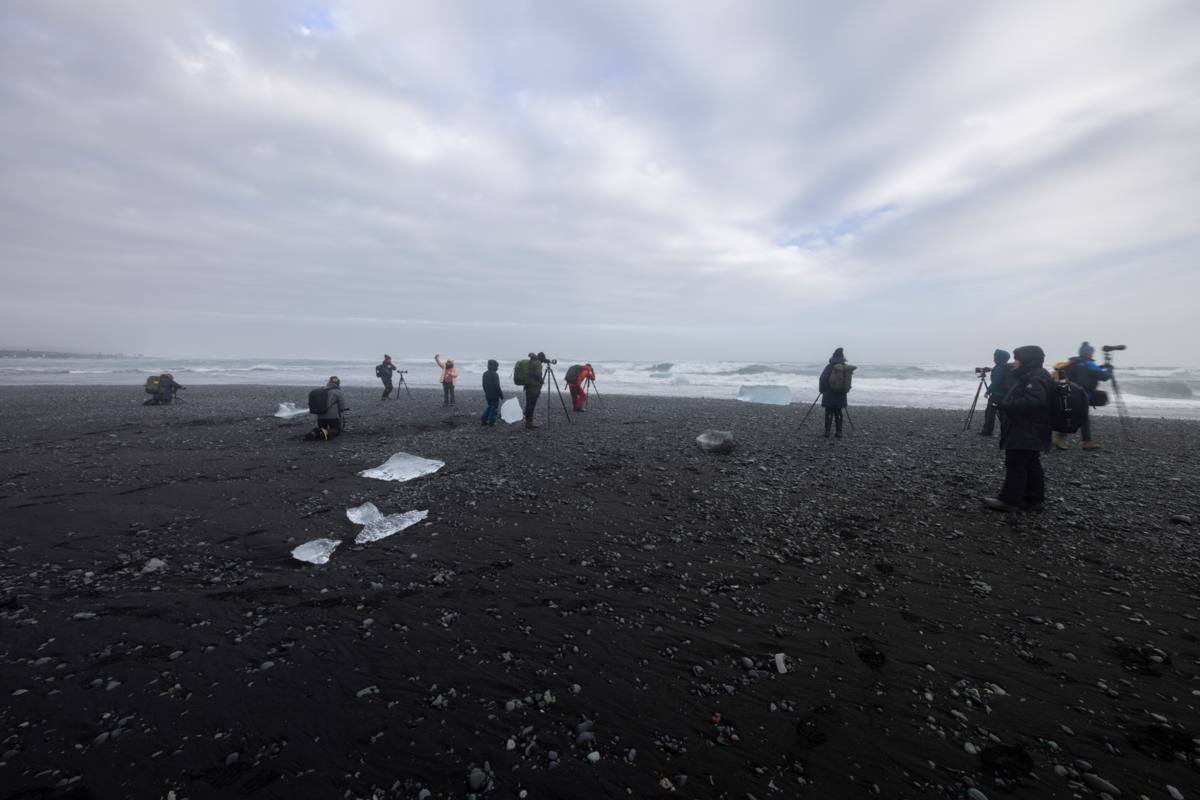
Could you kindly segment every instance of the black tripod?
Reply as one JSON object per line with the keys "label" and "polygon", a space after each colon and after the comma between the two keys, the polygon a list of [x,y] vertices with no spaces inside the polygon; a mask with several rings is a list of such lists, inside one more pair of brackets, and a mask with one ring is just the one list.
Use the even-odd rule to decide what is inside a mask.
{"label": "black tripod", "polygon": [[597,401],[598,404],[603,405],[601,398],[593,378],[587,378],[584,386],[585,394],[590,396],[591,392],[595,392]]}
{"label": "black tripod", "polygon": [[961,432],[965,432],[970,428],[980,395],[987,388],[987,372],[981,372],[978,386],[972,403],[970,409]]}
{"label": "black tripod", "polygon": [[1116,406],[1119,420],[1123,434],[1126,439],[1130,439],[1130,422],[1112,365],[1112,352],[1107,346],[1104,350],[1104,364],[1108,368],[1113,392],[1114,402]]}
{"label": "black tripod", "polygon": [[404,371],[398,371],[398,384],[395,393],[394,399],[399,400],[399,387],[403,386],[410,399],[412,399],[411,391],[407,382],[404,377],[405,373]]}
{"label": "black tripod", "polygon": [[[544,366],[543,381],[543,386],[546,385],[546,376],[548,375],[553,382],[568,423],[572,422],[571,416],[564,399],[558,382],[556,376],[549,363],[543,362]],[[550,409],[550,404],[547,400],[546,407],[546,423],[549,427],[551,414]]]}
{"label": "black tripod", "polygon": [[822,395],[819,391],[817,396],[802,419],[798,426],[798,429],[803,426],[806,421],[809,417],[819,401]]}

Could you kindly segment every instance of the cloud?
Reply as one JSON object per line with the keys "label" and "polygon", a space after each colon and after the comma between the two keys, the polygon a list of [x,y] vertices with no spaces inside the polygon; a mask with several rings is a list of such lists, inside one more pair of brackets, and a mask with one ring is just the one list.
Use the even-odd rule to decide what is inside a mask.
{"label": "cloud", "polygon": [[[370,2],[229,4],[36,4],[7,8],[0,18],[0,169],[0,260],[5,264],[5,343],[95,341],[110,349],[208,354],[349,356],[374,349],[379,324],[409,329],[411,348],[473,353],[500,346],[524,350],[521,322],[538,323],[546,347],[655,357],[806,358],[825,353],[828,337],[853,338],[885,359],[911,359],[915,348],[990,350],[1003,328],[947,337],[939,313],[906,316],[898,300],[933,310],[1013,302],[1001,325],[1070,340],[1094,320],[1084,307],[1058,307],[1049,326],[1022,297],[1135,266],[1143,283],[1168,286],[1195,263],[1200,235],[1200,58],[1195,53],[1200,11],[1190,4],[938,4],[618,3],[505,6]],[[1180,361],[1195,361],[1177,333],[1198,333],[1191,311],[1174,304],[1150,314],[1140,292],[1112,313],[1146,320],[1140,335]],[[148,304],[170,309],[178,324],[148,333],[124,322]]]}

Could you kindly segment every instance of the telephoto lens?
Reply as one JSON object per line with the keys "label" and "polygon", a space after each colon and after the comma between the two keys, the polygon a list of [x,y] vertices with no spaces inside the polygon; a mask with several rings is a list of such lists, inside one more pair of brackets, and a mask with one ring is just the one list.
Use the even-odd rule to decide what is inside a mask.
{"label": "telephoto lens", "polygon": [[1126,346],[1122,344],[1123,345],[1106,345],[1102,346],[1102,351],[1105,352],[1122,351],[1126,349]]}

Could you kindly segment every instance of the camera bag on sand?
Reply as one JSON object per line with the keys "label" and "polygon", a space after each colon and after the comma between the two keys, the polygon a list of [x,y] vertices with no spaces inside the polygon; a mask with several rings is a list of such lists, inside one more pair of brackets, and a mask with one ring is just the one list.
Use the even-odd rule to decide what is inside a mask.
{"label": "camera bag on sand", "polygon": [[324,388],[316,389],[310,391],[308,398],[309,413],[320,415],[326,413],[329,408],[329,390]]}
{"label": "camera bag on sand", "polygon": [[514,366],[513,377],[513,383],[519,386],[525,386],[528,380],[530,365],[529,359],[521,359],[516,362]]}
{"label": "camera bag on sand", "polygon": [[144,386],[145,393],[155,395],[159,393],[161,385],[161,376],[151,376],[146,379]]}
{"label": "camera bag on sand", "polygon": [[1090,393],[1090,401],[1092,406],[1097,408],[1105,406],[1108,404],[1108,395],[1104,390],[1096,389]]}
{"label": "camera bag on sand", "polygon": [[832,368],[828,380],[828,387],[831,392],[840,393],[846,393],[851,390],[852,375],[856,367],[848,364],[835,364]]}
{"label": "camera bag on sand", "polygon": [[1055,433],[1070,434],[1077,432],[1087,414],[1088,401],[1086,392],[1078,384],[1065,380],[1053,381],[1049,395],[1050,413],[1050,427]]}

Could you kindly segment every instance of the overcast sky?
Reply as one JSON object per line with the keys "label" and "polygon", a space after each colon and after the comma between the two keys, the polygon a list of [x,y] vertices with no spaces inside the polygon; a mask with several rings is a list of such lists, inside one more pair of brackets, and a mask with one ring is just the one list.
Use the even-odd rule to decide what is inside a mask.
{"label": "overcast sky", "polygon": [[46,2],[0,4],[0,346],[51,346],[191,356],[375,357],[379,354],[511,357],[531,349],[586,358],[812,360],[841,345],[858,361],[987,361],[993,347],[1040,343],[1057,356],[1087,340],[1131,345],[1126,363],[1200,365],[1200,3],[1116,2],[557,2]]}

